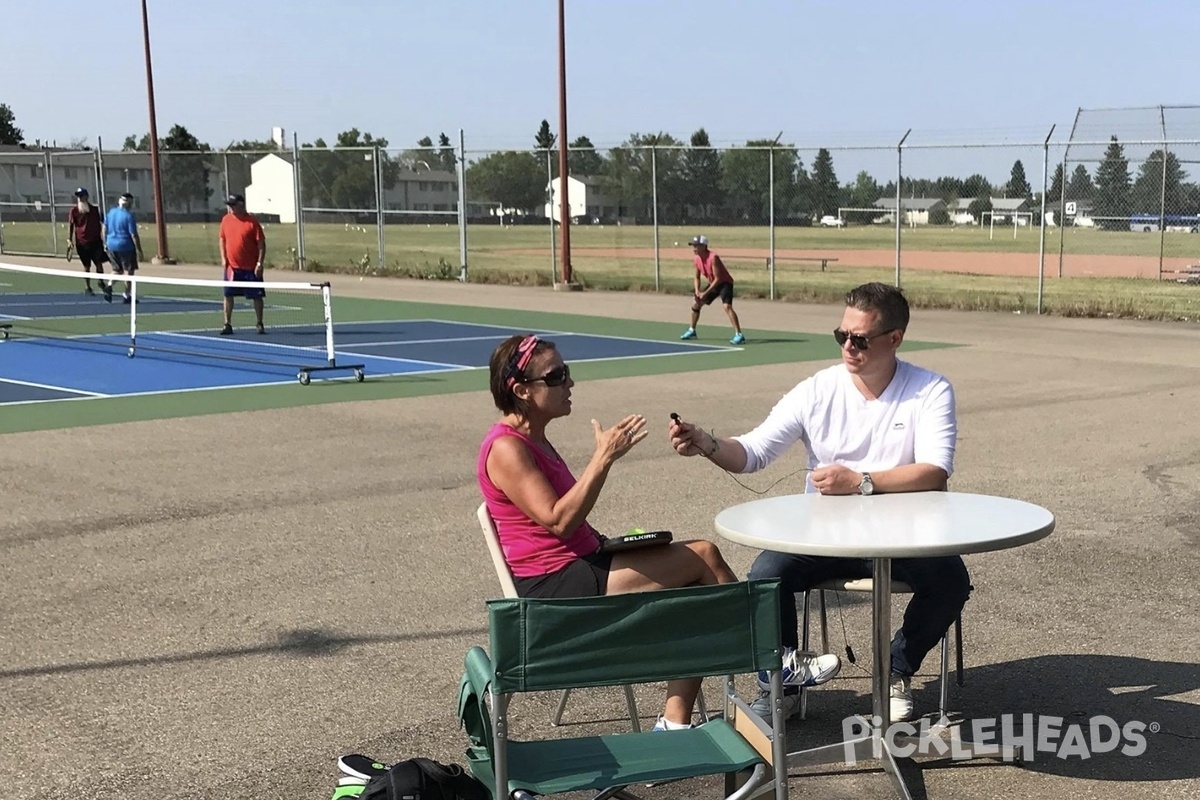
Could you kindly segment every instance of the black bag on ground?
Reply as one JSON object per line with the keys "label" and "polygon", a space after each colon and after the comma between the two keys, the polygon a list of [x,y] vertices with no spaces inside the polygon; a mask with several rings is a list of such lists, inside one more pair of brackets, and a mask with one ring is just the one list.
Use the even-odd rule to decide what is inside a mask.
{"label": "black bag on ground", "polygon": [[445,765],[426,758],[415,758],[394,764],[385,772],[371,779],[360,796],[358,800],[489,800],[489,794],[484,784],[469,774],[458,764]]}

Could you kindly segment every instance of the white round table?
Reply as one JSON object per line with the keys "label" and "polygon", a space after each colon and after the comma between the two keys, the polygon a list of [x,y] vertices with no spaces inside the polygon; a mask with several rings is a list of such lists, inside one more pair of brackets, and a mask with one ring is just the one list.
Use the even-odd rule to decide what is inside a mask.
{"label": "white round table", "polygon": [[[879,758],[901,797],[910,797],[889,750],[878,743],[890,724],[890,599],[891,559],[959,555],[1012,548],[1042,539],[1052,532],[1056,523],[1051,511],[1023,501],[985,495],[945,492],[916,492],[865,496],[830,496],[811,493],[765,498],[734,506],[719,513],[714,521],[718,534],[731,541],[760,549],[816,556],[867,558],[873,560],[873,710],[880,723],[854,749],[867,758]],[[846,742],[789,755],[789,766],[845,760]]]}

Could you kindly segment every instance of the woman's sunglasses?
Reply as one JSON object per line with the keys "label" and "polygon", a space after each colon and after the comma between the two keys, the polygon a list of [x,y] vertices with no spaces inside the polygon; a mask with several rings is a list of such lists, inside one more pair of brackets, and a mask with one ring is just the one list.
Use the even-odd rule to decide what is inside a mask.
{"label": "woman's sunglasses", "polygon": [[522,382],[529,383],[542,382],[549,387],[557,387],[566,383],[570,378],[570,370],[569,365],[565,364],[553,369],[540,377],[534,378],[527,378]]}
{"label": "woman's sunglasses", "polygon": [[870,341],[890,333],[896,329],[889,329],[869,336],[858,334],[852,334],[846,331],[840,329],[836,329],[833,333],[835,340],[839,347],[843,347],[848,340],[854,349],[860,351],[864,351],[868,350]]}

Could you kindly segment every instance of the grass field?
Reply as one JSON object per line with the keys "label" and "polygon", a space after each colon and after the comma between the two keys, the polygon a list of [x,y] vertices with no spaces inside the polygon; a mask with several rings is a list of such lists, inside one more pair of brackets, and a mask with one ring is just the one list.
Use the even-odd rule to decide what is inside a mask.
{"label": "grass field", "polygon": [[[1161,243],[1164,258],[1177,260],[1200,256],[1200,236],[1171,232],[1162,241],[1156,233],[1047,229],[1043,309],[1053,314],[1195,321],[1200,315],[1200,288],[1155,280],[1107,277],[1056,277],[1060,244],[1067,258],[1126,258],[1126,269],[1157,278]],[[919,254],[961,254],[963,267],[940,271],[907,269],[901,281],[916,306],[1025,312],[1037,310],[1039,229],[998,227],[992,236],[985,227],[917,227],[902,231],[902,264],[914,264]],[[838,228],[776,228],[777,267],[774,295],[786,300],[833,301],[849,286],[866,280],[894,281],[895,233],[889,225]],[[304,227],[307,264],[313,270],[449,280],[459,276],[459,234],[456,225],[395,225],[385,227],[385,264],[379,264],[377,230],[373,225],[309,224]],[[691,292],[690,252],[685,243],[695,230],[676,227],[659,227],[657,276],[654,229],[649,226],[579,226],[572,228],[573,266],[577,280],[592,289]],[[547,285],[555,280],[549,228],[534,226],[509,227],[474,225],[467,230],[471,281]],[[766,227],[723,227],[707,231],[738,282],[739,295],[770,296],[770,280],[765,257],[771,237]],[[183,263],[217,264],[216,223],[168,226],[170,255]],[[5,223],[2,231],[5,251],[51,252],[54,248],[48,223]],[[267,225],[269,264],[279,267],[295,267],[296,226]],[[1020,275],[972,275],[972,256],[1011,259]],[[788,260],[788,252],[836,256],[856,250],[855,265],[835,264],[824,274],[815,263]],[[153,230],[143,226],[148,251],[153,251]],[[60,231],[59,250],[66,236]]]}

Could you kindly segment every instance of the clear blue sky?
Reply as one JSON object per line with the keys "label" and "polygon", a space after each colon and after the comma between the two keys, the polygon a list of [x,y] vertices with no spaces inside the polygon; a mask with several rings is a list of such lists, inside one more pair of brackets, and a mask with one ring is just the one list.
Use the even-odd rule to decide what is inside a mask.
{"label": "clear blue sky", "polygon": [[[1064,139],[1078,108],[1200,103],[1194,56],[1200,27],[1200,3],[1177,0],[1008,0],[1002,3],[861,0],[854,2],[783,0],[567,0],[569,136],[587,135],[599,146],[620,143],[631,132],[665,131],[684,139],[702,125],[718,145],[783,134],[783,141],[807,147],[894,143],[910,127],[910,142],[1041,141],[1054,123]],[[407,147],[423,136],[465,129],[468,150],[529,146],[543,117],[557,130],[556,0],[444,0],[440,2],[273,0],[149,0],[159,131],[179,122],[216,148],[242,138],[267,139],[274,124],[309,141],[355,127]],[[11,105],[28,140],[103,139],[107,148],[148,129],[138,1],[69,0],[53,4],[0,0],[4,68],[0,72],[0,101]]]}

